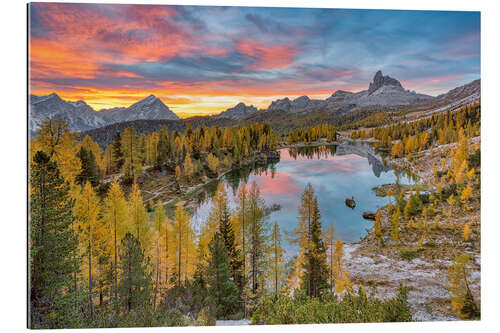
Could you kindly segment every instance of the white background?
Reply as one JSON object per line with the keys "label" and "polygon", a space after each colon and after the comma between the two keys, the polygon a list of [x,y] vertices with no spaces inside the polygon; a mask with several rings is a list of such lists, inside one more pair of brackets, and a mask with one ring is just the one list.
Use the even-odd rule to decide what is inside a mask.
{"label": "white background", "polygon": [[[166,328],[171,331],[212,333],[217,332],[269,332],[273,331],[302,332],[306,330],[329,332],[333,330],[345,332],[405,332],[439,331],[443,332],[500,331],[499,256],[500,235],[498,209],[500,203],[498,174],[500,170],[498,153],[500,149],[500,86],[498,82],[500,77],[499,66],[500,14],[498,1],[422,0],[409,2],[382,0],[375,1],[347,0],[326,1],[316,0],[301,1],[293,0],[239,0],[225,1],[219,0],[167,1],[101,1],[96,0],[87,2],[222,5],[308,7],[391,9],[462,10],[481,11],[482,127],[482,293],[481,309],[482,320],[478,322],[446,322],[391,324],[311,325],[245,327]],[[26,1],[4,1],[0,6],[1,43],[0,50],[0,168],[0,204],[0,330],[6,332],[26,331],[26,232],[27,228],[26,217],[26,166],[27,144],[26,133],[27,119],[26,102],[27,98],[26,23]],[[127,329],[127,332],[145,331],[147,329]],[[149,332],[159,331],[165,328],[149,328]],[[69,330],[77,332],[93,332],[90,330]],[[113,331],[125,332],[125,328]]]}

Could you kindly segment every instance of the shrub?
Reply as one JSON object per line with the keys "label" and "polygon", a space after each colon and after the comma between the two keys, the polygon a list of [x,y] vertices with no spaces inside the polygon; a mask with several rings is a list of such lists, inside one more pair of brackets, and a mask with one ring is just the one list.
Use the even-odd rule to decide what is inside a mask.
{"label": "shrub", "polygon": [[412,260],[418,257],[418,253],[416,251],[408,249],[402,249],[400,252],[400,256],[404,259],[408,260]]}
{"label": "shrub", "polygon": [[351,295],[347,295],[340,300],[333,295],[329,295],[319,298],[304,297],[303,295],[296,297],[281,296],[276,299],[269,297],[264,297],[258,305],[253,315],[252,320],[252,324],[309,324],[332,323],[389,322],[398,322],[411,321],[411,317],[410,308],[407,299],[407,288],[400,285],[399,293],[396,297],[389,299],[381,300],[367,296],[362,287],[357,292]]}
{"label": "shrub", "polygon": [[216,322],[216,319],[212,312],[210,311],[209,307],[206,307],[202,308],[198,315],[197,320],[197,325],[200,326],[215,326]]}
{"label": "shrub", "polygon": [[166,315],[165,326],[187,326],[187,323],[185,318],[183,314],[177,309],[171,309],[169,310],[168,310]]}
{"label": "shrub", "polygon": [[475,168],[475,169],[479,167],[481,163],[481,153],[480,149],[479,149],[474,152],[474,153],[469,155],[468,160],[468,164],[469,168]]}

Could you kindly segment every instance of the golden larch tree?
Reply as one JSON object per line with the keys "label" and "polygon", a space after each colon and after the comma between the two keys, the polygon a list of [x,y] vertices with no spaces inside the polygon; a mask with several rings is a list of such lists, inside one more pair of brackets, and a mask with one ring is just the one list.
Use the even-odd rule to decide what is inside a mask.
{"label": "golden larch tree", "polygon": [[335,245],[337,237],[336,228],[335,230],[334,222],[331,222],[330,226],[325,230],[325,244],[327,248],[327,254],[329,269],[329,276],[331,291],[333,294],[334,282],[334,272],[335,258],[334,254],[335,250]]}
{"label": "golden larch tree", "polygon": [[96,241],[98,237],[98,219],[100,210],[99,205],[99,200],[90,183],[87,181],[79,196],[77,197],[74,208],[74,214],[79,228],[79,240],[86,248],[88,260],[87,261],[87,272],[89,296],[89,306],[91,319],[93,319],[94,313],[93,298],[92,300],[93,290],[93,262],[95,265],[96,257]]}
{"label": "golden larch tree", "polygon": [[132,191],[129,197],[128,203],[129,219],[131,224],[130,226],[132,234],[138,239],[144,251],[148,253],[149,248],[151,240],[151,231],[148,213],[147,212],[143,203],[141,192],[135,181],[132,187]]}
{"label": "golden larch tree", "polygon": [[273,285],[274,293],[275,297],[278,297],[280,286],[284,278],[284,266],[285,262],[284,257],[284,251],[281,243],[282,238],[279,226],[276,220],[272,228],[270,240],[271,259],[270,264],[271,268]]}
{"label": "golden larch tree", "polygon": [[153,305],[156,309],[157,295],[159,291],[161,279],[160,275],[162,254],[162,245],[165,240],[167,226],[168,221],[162,204],[160,200],[158,200],[155,206],[154,214],[153,229],[153,235],[155,246],[154,256],[155,274],[155,285],[154,294]]}
{"label": "golden larch tree", "polygon": [[191,277],[194,272],[196,261],[196,241],[194,231],[192,227],[190,217],[187,211],[185,211],[181,202],[179,202],[176,207],[175,215],[172,227],[171,240],[171,251],[175,260],[174,267],[178,285],[180,285],[182,281],[186,281],[191,278]]}
{"label": "golden larch tree", "polygon": [[118,257],[119,249],[118,247],[123,237],[128,230],[129,232],[129,225],[127,203],[124,197],[123,191],[117,182],[113,182],[110,187],[107,195],[104,200],[103,215],[103,219],[108,233],[112,238],[112,247],[113,263],[112,267],[114,283],[114,291],[115,303],[118,298]]}

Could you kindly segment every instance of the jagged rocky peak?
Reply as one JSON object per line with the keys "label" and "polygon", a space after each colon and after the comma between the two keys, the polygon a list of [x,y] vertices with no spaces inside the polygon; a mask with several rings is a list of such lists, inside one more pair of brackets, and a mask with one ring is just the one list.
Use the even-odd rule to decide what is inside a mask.
{"label": "jagged rocky peak", "polygon": [[41,102],[50,101],[61,101],[61,98],[55,93],[51,93],[51,94],[44,96],[30,95],[30,101],[32,104]]}
{"label": "jagged rocky peak", "polygon": [[391,77],[387,75],[385,76],[383,75],[381,70],[380,70],[378,71],[377,71],[374,77],[372,82],[369,84],[368,94],[370,95],[374,92],[380,88],[384,86],[392,86],[404,90],[401,84],[398,80]]}
{"label": "jagged rocky peak", "polygon": [[122,114],[117,116],[113,115],[117,120],[122,121],[128,121],[140,119],[166,119],[175,120],[180,118],[176,115],[158,98],[151,94],[149,96],[132,105],[124,110],[118,112]]}
{"label": "jagged rocky peak", "polygon": [[287,111],[290,109],[291,103],[290,99],[288,97],[284,97],[286,98],[276,100],[272,102],[268,108],[268,110],[283,110]]}
{"label": "jagged rocky peak", "polygon": [[76,100],[78,101],[68,102],[69,103],[74,106],[77,107],[81,107],[88,106],[88,105],[85,101],[81,100]]}
{"label": "jagged rocky peak", "polygon": [[135,105],[138,106],[146,105],[150,105],[154,103],[161,102],[161,100],[154,95],[152,94],[150,94],[150,95],[135,103],[131,106]]}
{"label": "jagged rocky peak", "polygon": [[327,102],[333,102],[343,100],[353,95],[353,93],[348,91],[340,90],[336,90],[331,96],[326,99]]}
{"label": "jagged rocky peak", "polygon": [[292,104],[294,108],[298,109],[302,109],[306,107],[307,107],[308,104],[310,100],[311,99],[307,96],[301,96],[293,100]]}
{"label": "jagged rocky peak", "polygon": [[241,119],[247,115],[251,114],[258,111],[258,109],[252,105],[247,106],[245,103],[241,102],[235,106],[231,108],[229,108],[225,111],[221,112],[217,117],[222,118],[237,119]]}
{"label": "jagged rocky peak", "polygon": [[[246,104],[242,102],[240,102],[234,107],[233,108],[233,109],[238,110],[245,110],[247,108]],[[253,108],[253,105],[249,106],[248,107],[249,108]]]}
{"label": "jagged rocky peak", "polygon": [[146,104],[155,102],[155,101],[159,99],[155,96],[156,95],[151,94],[150,95],[142,100],[142,102],[146,103]]}
{"label": "jagged rocky peak", "polygon": [[313,108],[320,107],[325,105],[325,101],[321,100],[317,100],[311,99],[307,96],[304,95],[291,100],[287,97],[273,101],[268,108],[268,110],[295,111],[296,112],[306,110]]}
{"label": "jagged rocky peak", "polygon": [[336,90],[334,94],[333,93],[331,97],[342,97],[344,96],[353,94],[352,92],[341,90]]}

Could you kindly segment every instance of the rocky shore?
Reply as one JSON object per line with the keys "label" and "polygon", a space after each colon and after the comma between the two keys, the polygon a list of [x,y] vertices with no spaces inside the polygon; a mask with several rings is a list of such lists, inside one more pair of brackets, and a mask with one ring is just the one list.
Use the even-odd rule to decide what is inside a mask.
{"label": "rocky shore", "polygon": [[[423,243],[419,244],[421,232],[404,219],[400,223],[400,239],[395,241],[389,238],[391,225],[390,216],[386,207],[382,208],[382,238],[376,237],[373,228],[362,241],[344,245],[346,268],[350,273],[351,278],[356,285],[362,285],[375,297],[385,298],[394,296],[400,283],[409,287],[409,302],[412,308],[413,319],[417,321],[429,321],[458,320],[450,303],[450,293],[446,287],[448,283],[448,269],[458,254],[466,253],[471,257],[470,285],[475,301],[480,303],[481,293],[480,214],[480,201],[477,197],[471,210],[455,209],[452,219],[441,216],[438,228],[431,227]],[[454,144],[435,147],[432,159],[429,150],[423,151],[410,162],[405,158],[389,160],[395,166],[409,170],[419,176],[420,182],[427,185],[432,173],[432,164],[437,162]],[[463,241],[462,230],[464,223],[469,223],[473,231],[470,242]],[[470,139],[470,145],[480,144],[480,137]],[[445,202],[438,208],[442,211],[450,209]]]}

